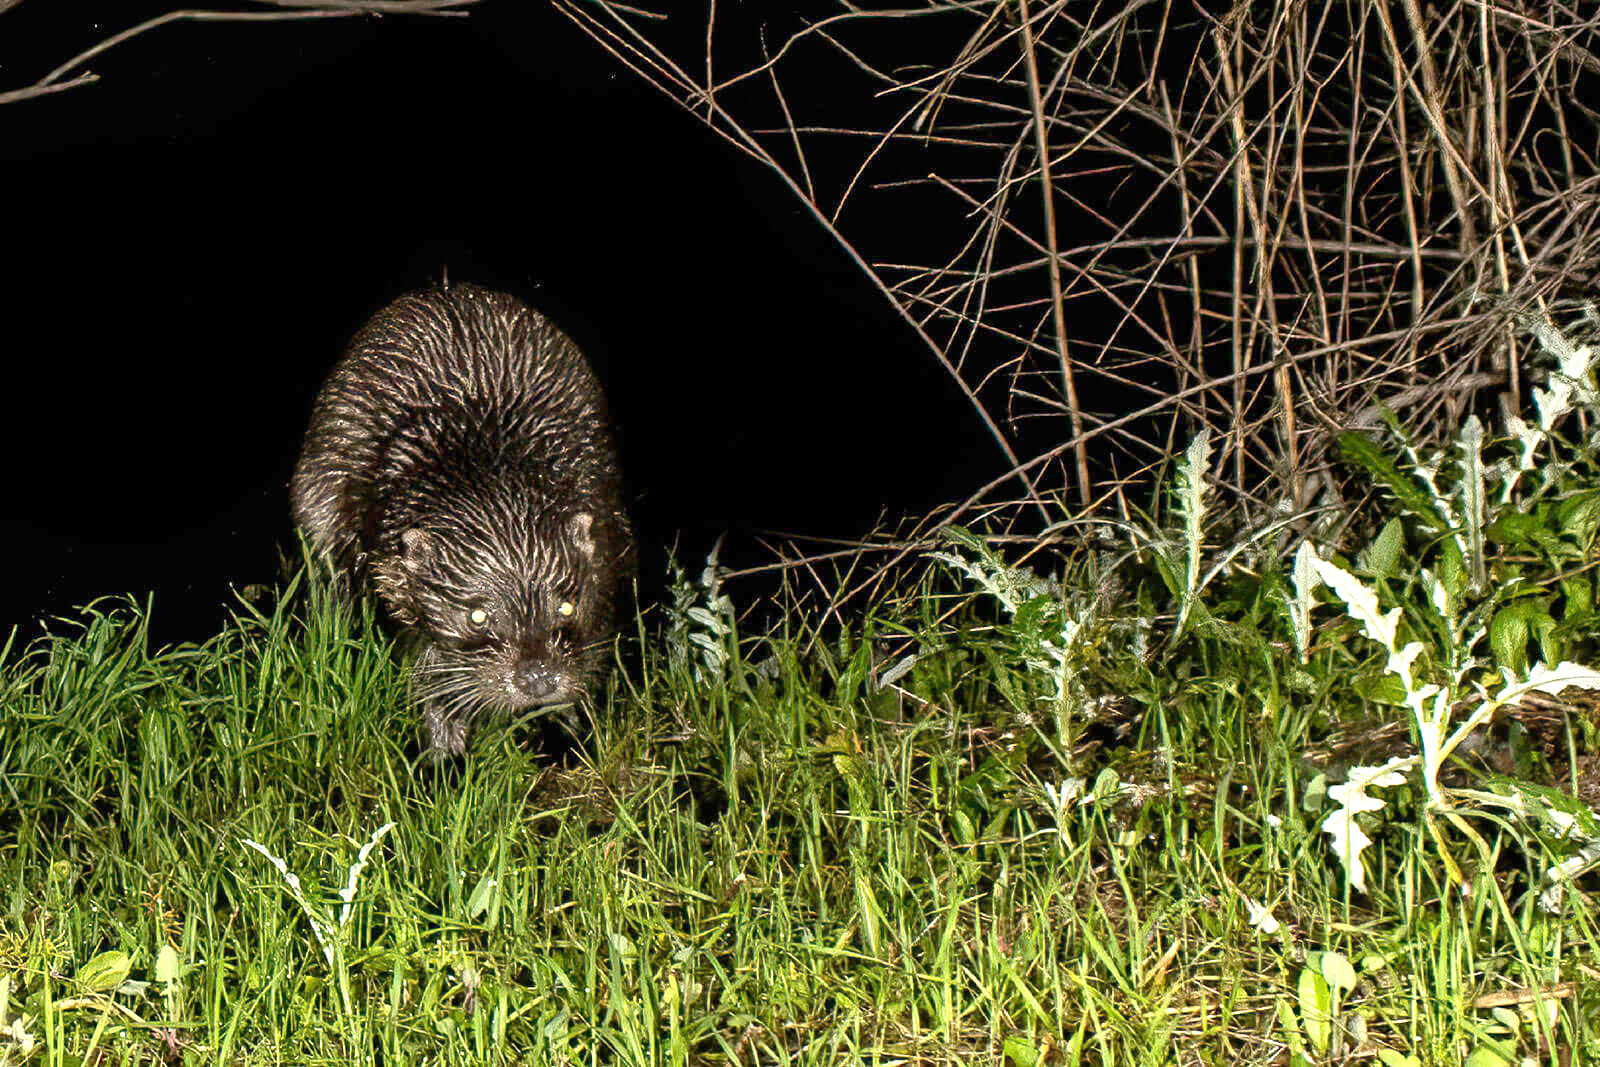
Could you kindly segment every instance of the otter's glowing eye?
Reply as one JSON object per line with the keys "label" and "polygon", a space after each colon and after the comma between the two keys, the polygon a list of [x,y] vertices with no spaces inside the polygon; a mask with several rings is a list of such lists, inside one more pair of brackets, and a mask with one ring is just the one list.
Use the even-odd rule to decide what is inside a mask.
{"label": "otter's glowing eye", "polygon": [[565,617],[569,617],[573,615],[575,610],[574,605],[569,601],[562,601],[557,608],[559,614]]}
{"label": "otter's glowing eye", "polygon": [[482,608],[474,608],[469,612],[468,617],[469,621],[474,625],[481,626],[487,622],[488,618],[487,612]]}

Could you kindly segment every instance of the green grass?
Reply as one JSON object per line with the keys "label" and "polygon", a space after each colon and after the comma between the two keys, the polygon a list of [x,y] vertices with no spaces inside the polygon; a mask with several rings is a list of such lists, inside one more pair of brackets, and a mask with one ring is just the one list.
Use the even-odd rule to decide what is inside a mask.
{"label": "green grass", "polygon": [[[810,1063],[1205,1064],[1363,1062],[1438,1064],[1580,1063],[1600,1058],[1600,976],[1591,872],[1544,908],[1545,872],[1589,839],[1554,835],[1539,814],[1577,786],[1597,747],[1594,717],[1573,704],[1553,748],[1512,722],[1442,768],[1433,806],[1419,765],[1375,792],[1387,805],[1364,815],[1366,892],[1352,886],[1321,827],[1347,774],[1416,752],[1418,730],[1386,655],[1326,589],[1315,595],[1305,656],[1299,652],[1287,534],[1213,565],[1249,539],[1185,536],[1213,523],[1187,474],[1171,512],[1122,528],[1112,542],[1024,572],[963,533],[841,624],[793,597],[772,633],[741,637],[720,591],[685,583],[664,622],[643,624],[578,755],[553,762],[528,722],[489,725],[462,762],[422,757],[398,659],[379,629],[301,579],[200,647],[151,648],[137,603],[103,603],[85,611],[81,628],[7,658],[0,691],[0,1063]],[[1399,615],[1399,638],[1424,644],[1413,670],[1465,702],[1536,659],[1593,662],[1593,510],[1559,478],[1516,492],[1487,536],[1486,584],[1474,588],[1450,538],[1383,529],[1341,561]],[[373,846],[342,927],[338,894],[363,846]],[[249,840],[303,880],[298,896]],[[1252,923],[1254,901],[1281,925]]]}

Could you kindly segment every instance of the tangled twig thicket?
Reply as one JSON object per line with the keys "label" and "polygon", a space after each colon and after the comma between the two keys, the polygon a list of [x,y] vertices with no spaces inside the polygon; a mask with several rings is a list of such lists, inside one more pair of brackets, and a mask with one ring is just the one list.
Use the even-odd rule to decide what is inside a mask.
{"label": "tangled twig thicket", "polygon": [[1019,485],[1028,498],[1071,489],[1082,504],[1105,501],[1203,425],[1214,430],[1223,450],[1219,471],[1242,504],[1307,506],[1339,488],[1330,470],[1331,431],[1375,422],[1387,406],[1424,439],[1451,429],[1486,390],[1519,402],[1519,319],[1592,294],[1600,275],[1600,9],[1548,0],[1449,0],[1425,11],[1413,0],[1239,0],[1227,11],[1191,0],[1126,0],[1086,5],[1057,0],[930,0],[898,7],[847,2],[780,39],[742,40],[711,0],[691,24],[606,0],[552,0],[616,57],[781,177],[890,299],[979,411],[1015,468],[1010,478],[983,488],[968,504]]}

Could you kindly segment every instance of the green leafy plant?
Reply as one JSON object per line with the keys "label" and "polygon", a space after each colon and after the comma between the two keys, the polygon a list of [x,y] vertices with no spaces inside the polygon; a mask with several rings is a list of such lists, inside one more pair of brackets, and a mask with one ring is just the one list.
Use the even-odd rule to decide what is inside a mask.
{"label": "green leafy plant", "polygon": [[[1354,767],[1347,784],[1328,791],[1339,806],[1323,822],[1352,887],[1366,889],[1358,856],[1371,842],[1355,821],[1358,814],[1381,811],[1385,803],[1368,792],[1369,788],[1403,784],[1407,772],[1417,771],[1427,796],[1426,818],[1444,817],[1476,839],[1461,818],[1462,808],[1513,809],[1525,817],[1540,814],[1524,804],[1477,791],[1446,790],[1439,779],[1446,760],[1500,711],[1532,693],[1558,694],[1573,686],[1600,690],[1600,673],[1579,663],[1527,659],[1530,640],[1551,659],[1566,651],[1562,628],[1550,612],[1554,597],[1533,594],[1517,560],[1490,559],[1490,544],[1538,548],[1545,570],[1571,562],[1596,529],[1590,492],[1570,497],[1527,522],[1501,517],[1487,524],[1487,502],[1497,481],[1499,508],[1513,516],[1523,496],[1517,485],[1543,451],[1555,447],[1553,430],[1578,400],[1593,406],[1595,394],[1588,381],[1594,354],[1546,323],[1537,335],[1558,362],[1550,386],[1533,391],[1540,419],[1535,427],[1512,420],[1510,437],[1517,446],[1495,464],[1484,464],[1485,437],[1475,417],[1466,420],[1452,456],[1421,457],[1401,437],[1404,468],[1359,435],[1346,436],[1345,455],[1371,473],[1410,517],[1435,537],[1426,547],[1437,572],[1422,566],[1415,586],[1425,595],[1413,600],[1385,579],[1393,572],[1401,536],[1391,521],[1362,560],[1377,580],[1370,585],[1302,545],[1296,558],[1296,597],[1286,603],[1290,625],[1303,643],[1316,582],[1328,586],[1366,637],[1381,647],[1420,746],[1417,756],[1392,758],[1380,767]],[[1567,578],[1571,622],[1587,618],[1592,602],[1587,578]],[[1585,857],[1598,843],[1568,819],[1554,833]],[[1548,465],[1530,497],[1558,488]],[[1571,869],[1559,863],[1548,877],[1568,877]],[[1553,829],[1548,819],[1533,818],[1545,830]],[[1431,644],[1419,638],[1429,634],[1444,638]]]}

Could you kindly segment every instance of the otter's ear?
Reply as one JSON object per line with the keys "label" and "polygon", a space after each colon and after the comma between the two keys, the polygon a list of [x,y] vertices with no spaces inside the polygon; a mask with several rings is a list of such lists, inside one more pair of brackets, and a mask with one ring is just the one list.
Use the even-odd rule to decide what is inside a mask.
{"label": "otter's ear", "polygon": [[403,562],[407,571],[414,574],[424,569],[432,562],[436,546],[431,535],[422,529],[413,527],[406,530],[400,535],[403,553]]}
{"label": "otter's ear", "polygon": [[586,559],[592,559],[595,551],[595,545],[593,537],[593,515],[588,512],[577,512],[567,519],[567,533],[574,545]]}

